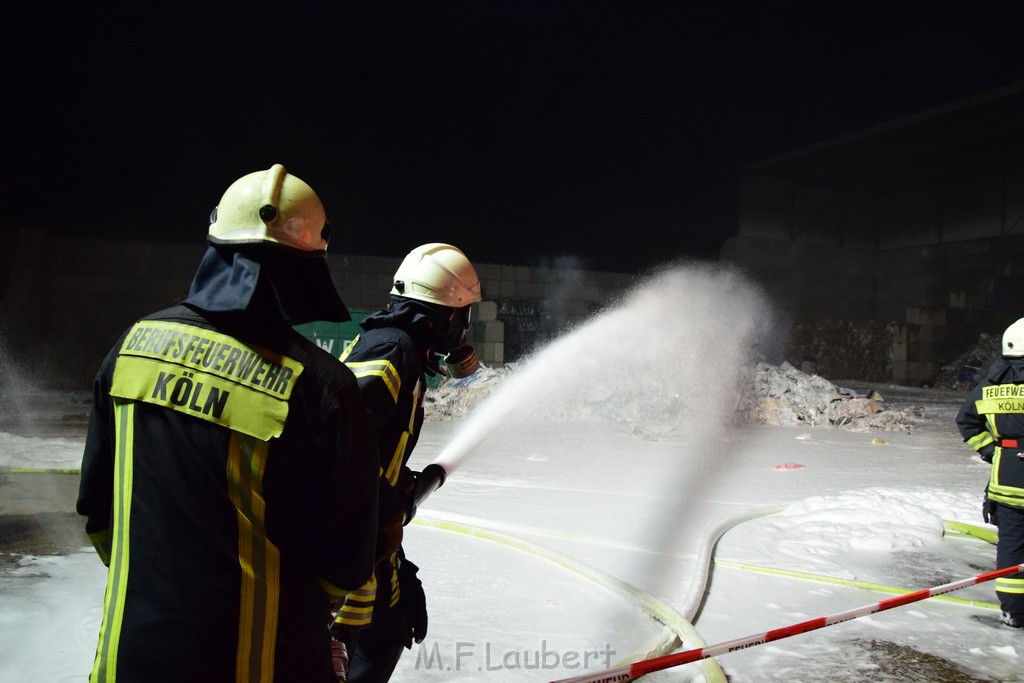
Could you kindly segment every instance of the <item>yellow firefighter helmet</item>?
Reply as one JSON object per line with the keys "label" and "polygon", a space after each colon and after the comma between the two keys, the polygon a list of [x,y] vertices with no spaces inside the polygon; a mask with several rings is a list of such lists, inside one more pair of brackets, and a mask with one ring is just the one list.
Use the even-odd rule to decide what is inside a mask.
{"label": "yellow firefighter helmet", "polygon": [[331,231],[323,207],[317,195],[309,185],[297,177],[288,173],[283,165],[275,164],[270,169],[247,174],[233,183],[225,192],[211,216],[208,240],[213,245],[233,245],[263,243],[279,244],[313,255],[325,255]]}

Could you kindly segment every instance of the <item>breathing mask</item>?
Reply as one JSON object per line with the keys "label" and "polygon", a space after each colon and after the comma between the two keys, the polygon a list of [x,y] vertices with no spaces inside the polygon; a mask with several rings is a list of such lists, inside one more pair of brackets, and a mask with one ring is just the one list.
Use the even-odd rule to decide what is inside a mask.
{"label": "breathing mask", "polygon": [[455,349],[444,357],[445,366],[447,375],[455,379],[467,377],[475,373],[480,368],[480,361],[475,351],[472,346],[465,344]]}
{"label": "breathing mask", "polygon": [[480,366],[480,361],[473,347],[466,342],[467,333],[470,325],[471,306],[454,309],[449,325],[448,332],[443,342],[436,350],[438,354],[443,357],[445,366],[444,374],[455,379],[467,377],[476,372]]}

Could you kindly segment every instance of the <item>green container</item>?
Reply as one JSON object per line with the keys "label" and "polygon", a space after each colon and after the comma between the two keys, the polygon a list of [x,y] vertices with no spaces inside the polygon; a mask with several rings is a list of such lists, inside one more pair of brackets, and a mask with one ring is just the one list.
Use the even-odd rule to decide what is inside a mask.
{"label": "green container", "polygon": [[317,321],[294,326],[298,332],[327,351],[333,356],[338,357],[347,346],[363,330],[357,323],[372,311],[360,309],[348,309],[353,320],[346,322],[337,322]]}
{"label": "green container", "polygon": [[[344,323],[320,321],[293,326],[298,332],[327,351],[333,356],[338,357],[342,352],[362,330],[357,322],[373,311],[366,309],[349,309],[352,320]],[[426,382],[428,389],[437,389],[443,378],[439,376],[426,376]]]}

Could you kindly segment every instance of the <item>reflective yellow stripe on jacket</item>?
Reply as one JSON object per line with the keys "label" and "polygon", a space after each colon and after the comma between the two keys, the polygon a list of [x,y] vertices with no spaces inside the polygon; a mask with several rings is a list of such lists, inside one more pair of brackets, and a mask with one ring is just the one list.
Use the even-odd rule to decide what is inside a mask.
{"label": "reflective yellow stripe on jacket", "polygon": [[113,500],[115,526],[111,534],[111,552],[106,584],[104,617],[101,625],[96,657],[90,680],[94,683],[113,683],[116,679],[116,666],[128,578],[130,516],[133,476],[134,403],[114,399],[115,449],[114,496]]}
{"label": "reflective yellow stripe on jacket", "polygon": [[1000,592],[1014,594],[1024,594],[1024,579],[1018,578],[999,577],[995,581],[995,591]]}
{"label": "reflective yellow stripe on jacket", "polygon": [[1016,459],[1021,457],[1018,450],[1007,450],[999,445],[1002,437],[998,428],[998,416],[1024,414],[1024,384],[998,384],[982,387],[982,399],[975,401],[975,408],[978,414],[985,417],[987,431],[976,435],[966,442],[977,451],[990,444],[995,443],[987,492],[988,498],[1003,504],[1024,508],[1024,489],[1015,483],[1024,464]]}
{"label": "reflective yellow stripe on jacket", "polygon": [[373,606],[376,596],[377,581],[374,573],[367,583],[347,596],[344,603],[339,611],[335,621],[340,624],[359,627],[368,626],[371,621],[373,612]]}
{"label": "reflective yellow stripe on jacket", "polygon": [[278,609],[280,598],[280,554],[278,549],[267,537],[265,523],[265,502],[263,496],[263,476],[267,460],[268,444],[234,431],[231,436],[227,461],[228,494],[235,507],[238,524],[238,553],[241,575],[238,647],[236,654],[236,681],[268,683],[273,682]]}
{"label": "reflective yellow stripe on jacket", "polygon": [[[992,462],[987,490],[987,497],[993,500],[1003,504],[1024,508],[1024,488],[1012,485],[1003,481],[1002,476],[1012,467],[1016,469],[1024,467],[1024,463],[1020,462],[1021,454],[1017,451],[996,447]],[[1005,458],[1013,459],[1004,463]]]}

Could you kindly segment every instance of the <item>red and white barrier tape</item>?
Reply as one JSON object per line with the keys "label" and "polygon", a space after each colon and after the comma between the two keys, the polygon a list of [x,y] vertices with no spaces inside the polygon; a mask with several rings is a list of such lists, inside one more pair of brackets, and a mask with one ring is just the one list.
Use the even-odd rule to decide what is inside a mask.
{"label": "red and white barrier tape", "polygon": [[1024,572],[1024,564],[1019,564],[950,583],[909,593],[829,616],[816,618],[788,626],[706,647],[688,650],[601,671],[557,680],[551,683],[612,683],[629,680],[646,674],[778,640],[863,616],[890,609],[1009,575]]}

